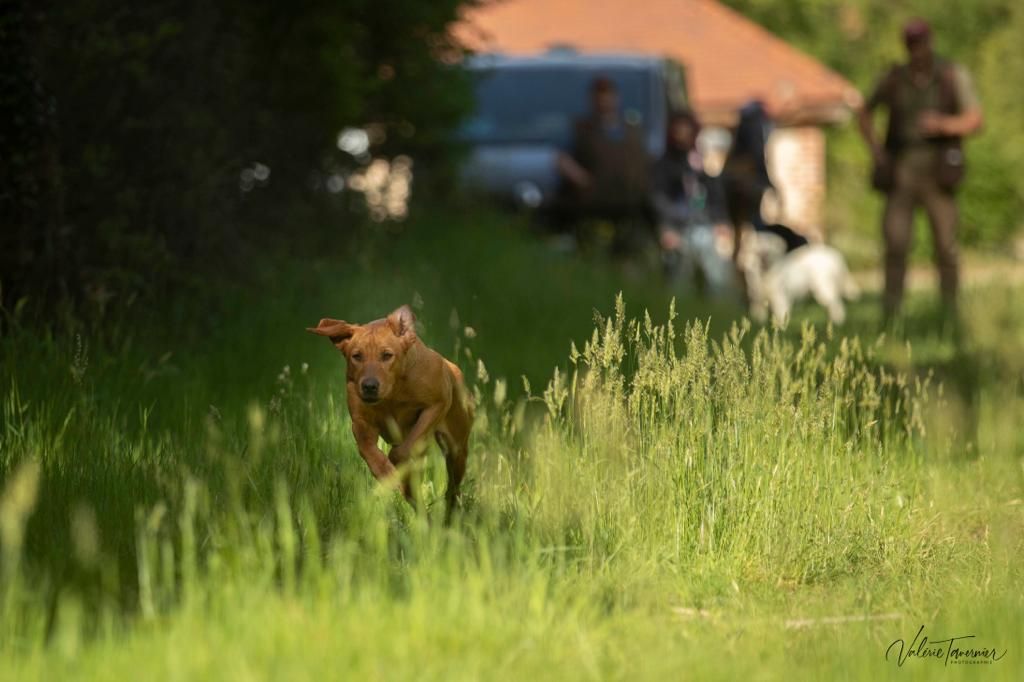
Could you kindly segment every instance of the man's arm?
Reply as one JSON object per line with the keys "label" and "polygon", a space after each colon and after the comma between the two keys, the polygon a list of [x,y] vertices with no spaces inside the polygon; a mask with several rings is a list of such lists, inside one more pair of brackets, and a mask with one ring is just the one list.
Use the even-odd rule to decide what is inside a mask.
{"label": "man's arm", "polygon": [[572,142],[568,150],[559,152],[556,157],[556,167],[560,175],[564,178],[574,187],[579,190],[587,190],[593,182],[592,174],[587,169],[588,161],[585,140],[587,136],[587,126],[585,121],[579,120],[574,123]]}
{"label": "man's arm", "polygon": [[884,151],[877,138],[874,122],[874,107],[869,107],[867,101],[858,112],[857,116],[860,133],[873,157],[876,161],[884,157]]}
{"label": "man's arm", "polygon": [[586,189],[592,184],[592,178],[589,172],[581,166],[575,158],[564,152],[559,152],[556,158],[556,167],[561,176],[565,178],[574,186],[580,189]]}
{"label": "man's arm", "polygon": [[983,114],[969,74],[964,67],[958,65],[953,67],[952,80],[959,106],[959,113],[946,115],[932,111],[924,112],[918,122],[924,135],[931,136],[966,137],[979,131],[983,125]]}
{"label": "man's arm", "polygon": [[928,137],[966,137],[975,133],[983,126],[983,115],[980,107],[976,107],[955,115],[945,115],[932,111],[924,112],[919,121],[922,132]]}
{"label": "man's arm", "polygon": [[874,121],[874,113],[880,103],[886,100],[892,76],[891,70],[877,84],[869,97],[865,101],[857,113],[858,128],[876,163],[884,161],[886,155],[885,150],[878,138]]}

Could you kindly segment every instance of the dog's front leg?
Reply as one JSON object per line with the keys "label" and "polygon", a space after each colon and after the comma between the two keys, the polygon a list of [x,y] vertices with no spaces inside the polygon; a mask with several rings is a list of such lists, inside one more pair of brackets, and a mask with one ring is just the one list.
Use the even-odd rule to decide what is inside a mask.
{"label": "dog's front leg", "polygon": [[410,467],[409,463],[412,458],[421,454],[427,445],[425,437],[437,424],[443,414],[444,405],[425,409],[420,413],[405,439],[400,443],[392,447],[388,456],[391,464],[396,467],[401,479],[402,491],[408,502],[415,507],[417,506],[416,493],[418,486],[418,477],[414,467]]}
{"label": "dog's front leg", "polygon": [[774,322],[781,327],[786,327],[789,322],[791,303],[786,294],[782,291],[776,290],[770,295],[770,306]]}
{"label": "dog's front leg", "polygon": [[398,478],[396,468],[388,458],[380,449],[377,444],[380,433],[379,429],[362,420],[352,419],[352,429],[357,445],[358,451],[370,469],[375,478],[383,484],[393,486],[398,484]]}
{"label": "dog's front leg", "polygon": [[426,408],[420,412],[415,423],[403,441],[392,449],[390,454],[391,462],[396,466],[400,466],[408,461],[411,457],[420,455],[429,443],[426,437],[438,424],[449,404],[441,403]]}

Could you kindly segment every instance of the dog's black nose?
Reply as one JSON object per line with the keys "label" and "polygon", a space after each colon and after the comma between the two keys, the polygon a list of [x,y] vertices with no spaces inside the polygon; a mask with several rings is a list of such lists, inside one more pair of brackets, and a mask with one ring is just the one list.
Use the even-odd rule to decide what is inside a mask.
{"label": "dog's black nose", "polygon": [[374,378],[368,378],[363,380],[360,384],[361,391],[364,396],[375,396],[378,394],[380,385],[378,380]]}

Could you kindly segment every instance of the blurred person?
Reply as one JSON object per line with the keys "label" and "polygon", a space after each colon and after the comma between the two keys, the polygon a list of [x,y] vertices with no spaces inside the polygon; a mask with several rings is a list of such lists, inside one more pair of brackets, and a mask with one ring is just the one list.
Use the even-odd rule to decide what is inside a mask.
{"label": "blurred person", "polygon": [[715,230],[727,221],[725,201],[717,178],[710,177],[703,169],[703,160],[695,147],[701,124],[691,111],[680,111],[671,115],[667,130],[666,152],[654,165],[652,181],[652,204],[655,215],[659,244],[664,256],[667,276],[673,277],[685,272],[695,278],[698,291],[703,291],[709,284],[713,290],[723,287],[728,276],[714,246]]}
{"label": "blurred person", "polygon": [[639,226],[644,222],[648,188],[649,161],[644,142],[643,130],[639,122],[630,120],[622,114],[617,87],[611,79],[602,76],[594,79],[590,87],[591,111],[587,116],[575,122],[573,140],[569,151],[559,155],[557,162],[560,174],[566,181],[574,202],[583,214],[613,222],[616,229],[614,249],[618,251],[631,251],[636,249],[644,231]]}
{"label": "blurred person", "polygon": [[738,265],[744,230],[751,228],[755,230],[764,229],[765,223],[761,214],[761,204],[766,192],[775,190],[768,171],[766,154],[767,142],[774,124],[763,103],[755,100],[748,103],[740,109],[738,122],[721,174],[729,217],[734,230],[733,261],[736,265],[741,294],[747,296],[747,284],[743,269]]}
{"label": "blurred person", "polygon": [[[931,27],[924,19],[912,19],[902,28],[909,61],[891,67],[880,79],[859,113],[859,128],[873,158],[872,185],[887,196],[881,227],[885,243],[885,272],[884,313],[887,321],[894,316],[902,302],[907,256],[911,241],[914,212],[918,206],[924,206],[931,228],[943,302],[948,313],[955,314],[959,275],[957,238],[958,216],[955,193],[964,173],[963,139],[979,130],[984,119],[966,68],[937,56],[933,49]],[[881,105],[888,111],[888,125],[884,144],[879,144],[874,125],[874,112]]]}
{"label": "blurred person", "polygon": [[[759,101],[750,101],[739,110],[739,119],[722,171],[730,219],[739,232],[740,227],[748,226],[764,230],[765,222],[761,214],[761,206],[765,193],[776,190],[767,168],[767,142],[774,126],[773,121],[763,103]],[[737,250],[741,239],[737,238]]]}

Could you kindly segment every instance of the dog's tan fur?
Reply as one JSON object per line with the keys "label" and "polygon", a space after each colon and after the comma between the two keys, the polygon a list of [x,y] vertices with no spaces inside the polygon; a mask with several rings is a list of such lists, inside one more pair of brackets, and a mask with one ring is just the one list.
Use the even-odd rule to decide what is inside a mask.
{"label": "dog's tan fur", "polygon": [[[385,318],[362,325],[326,318],[308,331],[328,338],[345,356],[347,367],[347,401],[358,450],[375,477],[383,483],[399,483],[408,501],[414,502],[409,466],[414,458],[422,455],[433,437],[446,457],[448,476],[447,500],[449,515],[454,506],[465,470],[473,413],[460,368],[421,342],[414,329],[415,317],[408,306],[402,306]],[[378,446],[378,437],[392,446],[386,456]]]}

